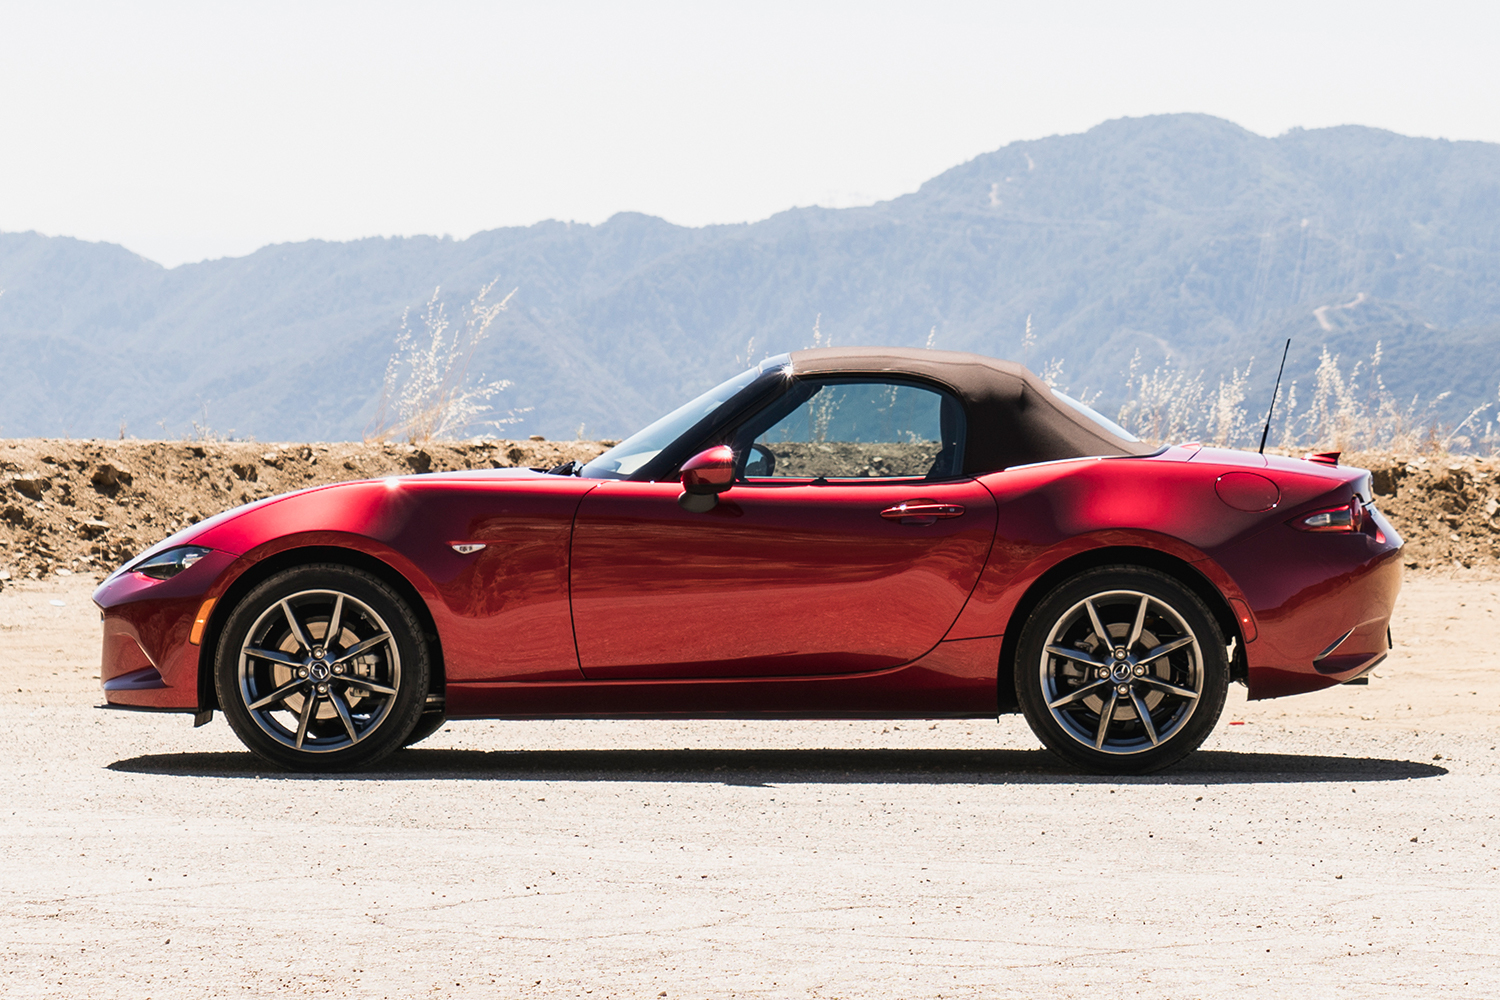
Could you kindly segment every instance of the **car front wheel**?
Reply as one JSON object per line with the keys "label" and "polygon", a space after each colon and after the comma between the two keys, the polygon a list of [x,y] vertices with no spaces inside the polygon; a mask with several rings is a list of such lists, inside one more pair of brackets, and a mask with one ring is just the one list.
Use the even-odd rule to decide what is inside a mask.
{"label": "car front wheel", "polygon": [[215,678],[219,703],[236,734],[251,751],[274,765],[295,770],[335,771],[369,765],[402,745],[422,712],[428,688],[429,657],[419,624],[408,604],[383,581],[363,571],[335,564],[317,564],[286,570],[263,581],[241,600],[229,616],[216,651]]}
{"label": "car front wheel", "polygon": [[1229,679],[1228,657],[1222,632],[1204,602],[1186,586],[1166,574],[1140,567],[1110,566],[1083,572],[1055,588],[1041,601],[1023,628],[1015,671],[1018,700],[1030,727],[1049,749],[1075,765],[1103,773],[1144,773],[1170,765],[1196,749],[1212,730],[1222,711]]}
{"label": "car front wheel", "polygon": [[414,745],[437,733],[448,721],[442,710],[430,710],[422,713],[413,729],[402,742],[402,748]]}

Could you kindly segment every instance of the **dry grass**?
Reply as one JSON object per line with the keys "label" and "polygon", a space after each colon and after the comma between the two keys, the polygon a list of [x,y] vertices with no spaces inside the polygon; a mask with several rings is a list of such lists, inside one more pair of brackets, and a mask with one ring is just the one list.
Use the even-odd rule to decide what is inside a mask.
{"label": "dry grass", "polygon": [[[1418,397],[1402,403],[1387,389],[1381,374],[1382,350],[1379,344],[1372,356],[1344,369],[1340,356],[1323,349],[1309,392],[1294,380],[1283,385],[1276,400],[1267,444],[1286,452],[1307,450],[1425,455],[1500,455],[1500,396],[1476,408],[1454,427],[1441,424],[1435,415],[1447,392],[1425,402]],[[520,410],[491,417],[491,401],[512,383],[502,379],[470,383],[469,369],[476,351],[516,292],[495,303],[486,302],[498,279],[481,288],[456,326],[450,319],[436,288],[422,315],[422,330],[413,331],[406,311],[387,370],[379,409],[366,442],[404,438],[416,445],[468,436],[476,427],[497,428],[518,423]],[[1201,371],[1194,373],[1166,363],[1147,372],[1137,352],[1125,374],[1127,401],[1119,410],[1117,422],[1149,442],[1159,443],[1195,440],[1221,447],[1257,447],[1266,410],[1247,408],[1252,363],[1212,381]],[[1064,361],[1054,358],[1037,371],[1045,382],[1062,388]],[[834,346],[833,336],[821,330],[821,313],[814,320],[810,348]],[[755,339],[734,359],[736,368],[753,362]],[[1022,355],[1028,354],[1035,343],[1029,315]],[[1094,404],[1100,394],[1068,390],[1087,404]],[[823,431],[833,414],[825,405],[817,414]],[[212,440],[218,436],[195,424],[198,438]],[[935,346],[935,326],[925,346]]]}
{"label": "dry grass", "polygon": [[481,419],[492,411],[490,401],[513,383],[502,379],[470,383],[470,369],[475,353],[498,316],[507,309],[515,288],[498,303],[486,302],[499,278],[482,287],[463,314],[461,326],[452,324],[437,288],[424,309],[421,332],[413,331],[409,323],[409,308],[403,312],[400,331],[386,370],[380,406],[365,440],[380,441],[403,437],[414,445],[463,437],[477,427],[497,428],[519,422],[519,411],[509,410],[504,416]]}
{"label": "dry grass", "polygon": [[[1284,385],[1276,402],[1269,442],[1283,450],[1489,455],[1500,455],[1500,430],[1495,419],[1500,399],[1480,405],[1454,427],[1441,425],[1434,414],[1447,393],[1425,402],[1416,396],[1404,404],[1387,389],[1380,372],[1381,352],[1379,344],[1370,359],[1357,361],[1346,372],[1339,357],[1324,348],[1313,381],[1310,401],[1300,402],[1297,382]],[[1256,447],[1265,419],[1265,411],[1245,408],[1250,367],[1210,382],[1201,371],[1195,375],[1167,363],[1148,372],[1141,369],[1138,353],[1126,375],[1130,398],[1117,417],[1121,424],[1149,442],[1196,440],[1227,447]]]}

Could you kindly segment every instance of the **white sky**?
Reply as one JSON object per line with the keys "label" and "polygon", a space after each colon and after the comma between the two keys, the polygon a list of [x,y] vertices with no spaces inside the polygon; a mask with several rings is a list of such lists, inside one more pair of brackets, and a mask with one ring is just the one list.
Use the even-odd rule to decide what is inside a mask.
{"label": "white sky", "polygon": [[552,218],[595,223],[628,209],[688,225],[755,220],[796,205],[857,205],[902,194],[941,171],[1013,140],[1080,131],[1113,117],[1177,111],[1207,111],[1271,136],[1292,127],[1359,123],[1416,135],[1500,141],[1500,3],[1151,2],[697,3],[282,3],[0,2],[0,228],[116,242],[166,264],[246,253],[272,242],[420,233],[455,235]]}

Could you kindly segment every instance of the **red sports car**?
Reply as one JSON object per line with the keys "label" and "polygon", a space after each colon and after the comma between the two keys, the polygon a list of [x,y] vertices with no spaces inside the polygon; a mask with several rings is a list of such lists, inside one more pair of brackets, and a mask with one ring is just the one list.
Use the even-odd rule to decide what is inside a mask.
{"label": "red sports car", "polygon": [[164,540],[114,573],[94,594],[104,618],[102,684],[111,707],[194,713],[201,725],[219,708],[250,751],[286,769],[329,770],[364,766],[458,718],[979,718],[1019,709],[1043,743],[1075,766],[1106,772],[1143,772],[1169,765],[1198,747],[1217,722],[1230,681],[1246,683],[1251,698],[1279,697],[1358,679],[1386,655],[1403,541],[1372,503],[1369,475],[1326,456],[1297,460],[1184,445],[1154,449],[1017,365],[959,352],[865,348],[808,350],[772,358],[685,404],[585,465],[430,474],[318,487],[231,509]]}

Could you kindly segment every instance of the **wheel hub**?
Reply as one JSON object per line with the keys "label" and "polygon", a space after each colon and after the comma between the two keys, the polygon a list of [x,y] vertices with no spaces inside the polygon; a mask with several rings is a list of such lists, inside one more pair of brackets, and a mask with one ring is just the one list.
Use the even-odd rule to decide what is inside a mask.
{"label": "wheel hub", "polygon": [[[260,732],[288,749],[310,753],[339,752],[362,742],[380,728],[395,704],[402,681],[400,655],[390,626],[371,606],[346,593],[330,589],[309,589],[271,598],[243,635],[237,670],[241,703]],[[356,644],[359,666],[339,660]]]}
{"label": "wheel hub", "polygon": [[1059,615],[1048,637],[1040,664],[1042,688],[1051,717],[1071,739],[1098,753],[1131,754],[1149,750],[1171,739],[1192,717],[1203,681],[1196,640],[1181,614],[1163,599],[1142,592],[1123,589],[1097,592]]}

